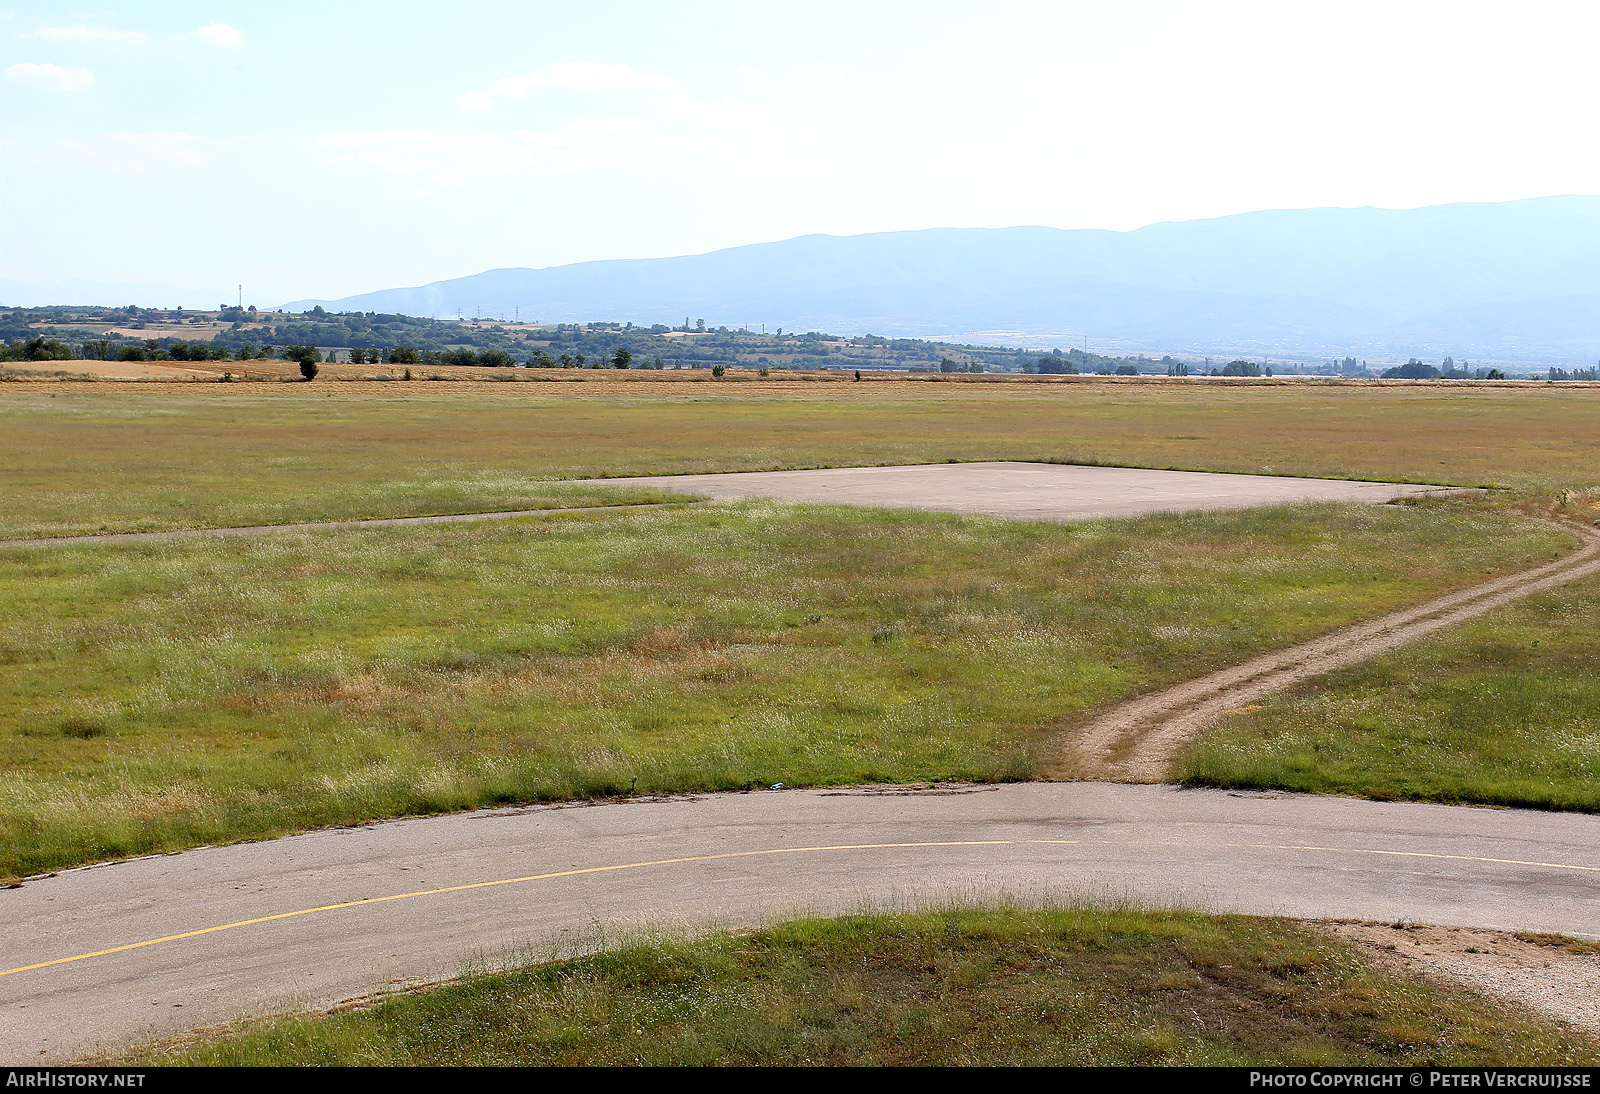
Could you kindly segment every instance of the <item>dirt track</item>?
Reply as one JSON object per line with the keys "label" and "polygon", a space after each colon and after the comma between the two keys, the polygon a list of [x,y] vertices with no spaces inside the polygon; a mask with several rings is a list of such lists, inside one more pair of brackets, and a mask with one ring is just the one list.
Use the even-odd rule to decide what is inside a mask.
{"label": "dirt track", "polygon": [[1119,705],[1092,722],[1061,737],[1047,775],[1133,782],[1161,782],[1180,748],[1221,715],[1315,676],[1371,659],[1443,629],[1456,626],[1518,599],[1600,572],[1600,533],[1580,525],[1564,525],[1586,541],[1579,551],[1551,563],[1468,588],[1293,647],[1264,654],[1249,661]]}
{"label": "dirt track", "polygon": [[438,515],[248,526],[237,526],[140,532],[92,534],[71,536],[0,540],[0,549],[85,545],[114,542],[155,542],[178,539],[267,535],[280,532],[339,530],[357,530],[370,528],[523,519],[684,506],[694,503],[687,500],[681,502],[652,502]]}

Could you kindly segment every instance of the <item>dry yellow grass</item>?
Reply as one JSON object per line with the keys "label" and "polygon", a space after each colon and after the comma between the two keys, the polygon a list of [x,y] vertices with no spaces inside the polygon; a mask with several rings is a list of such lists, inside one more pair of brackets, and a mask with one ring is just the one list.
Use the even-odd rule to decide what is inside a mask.
{"label": "dry yellow grass", "polygon": [[12,372],[38,375],[42,377],[64,374],[74,378],[86,376],[104,380],[186,381],[202,380],[215,381],[229,368],[226,362],[209,362],[202,364],[182,364],[155,362],[84,360],[67,361],[28,361],[8,362],[2,367]]}

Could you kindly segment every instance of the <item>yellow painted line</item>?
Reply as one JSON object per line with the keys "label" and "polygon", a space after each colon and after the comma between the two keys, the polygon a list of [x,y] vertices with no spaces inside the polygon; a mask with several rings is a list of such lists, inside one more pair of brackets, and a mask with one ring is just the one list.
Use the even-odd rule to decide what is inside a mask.
{"label": "yellow painted line", "polygon": [[[722,853],[573,869],[401,893],[323,905],[208,927],[0,971],[1,977],[250,926],[324,912],[426,896],[454,893],[543,880],[661,866],[774,855],[870,850],[1017,845],[1081,845],[1087,843],[1115,846],[1116,841],[1032,839],[1024,840],[940,841],[814,846]],[[1388,856],[1476,862],[1600,873],[1600,867],[1570,864],[1424,852],[1307,845],[1245,844],[1230,843],[1223,846],[1261,849]]]}
{"label": "yellow painted line", "polygon": [[1406,857],[1476,862],[1493,864],[1527,866],[1563,870],[1600,873],[1600,867],[1526,860],[1515,860],[1490,857],[1376,849],[1324,847],[1311,845],[1268,845],[1262,844],[1242,845],[1234,844],[1233,846],[1245,846],[1256,849],[1269,849],[1364,854],[1383,856]]}
{"label": "yellow painted line", "polygon": [[341,909],[426,896],[467,891],[557,878],[669,865],[784,854],[864,850],[1008,845],[1016,842],[1009,840],[892,843],[785,848],[695,856],[576,869],[452,886],[335,903],[223,924],[0,971],[0,977],[94,958],[243,927]]}

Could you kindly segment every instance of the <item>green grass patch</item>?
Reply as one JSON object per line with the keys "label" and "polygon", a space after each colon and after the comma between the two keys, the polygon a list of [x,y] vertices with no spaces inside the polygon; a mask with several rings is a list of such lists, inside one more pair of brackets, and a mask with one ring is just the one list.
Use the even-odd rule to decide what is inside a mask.
{"label": "green grass patch", "polygon": [[918,383],[737,385],[687,384],[50,384],[0,387],[0,538],[397,516],[534,507],[548,498],[549,480],[595,476],[1010,459],[1479,485],[1495,483],[1542,495],[1593,486],[1600,459],[1600,394],[1590,390],[1396,388],[930,384]]}
{"label": "green grass patch", "polygon": [[1291,693],[1263,701],[1261,709],[1229,717],[1179,757],[1173,775],[1189,784],[1355,794],[1369,797],[1591,811],[1600,809],[1600,582],[1590,578],[1571,587],[1540,594],[1374,662],[1332,674]]}
{"label": "green grass patch", "polygon": [[438,989],[392,998],[364,1012],[267,1020],[211,1042],[148,1051],[125,1064],[474,1066],[495,1065],[1225,1065],[1405,1066],[1593,1065],[1600,1061],[1600,1040],[1441,985],[1377,968],[1350,947],[1313,928],[1285,921],[1171,912],[1002,908],[801,920],[748,934],[687,941],[640,942],[607,952],[467,979]]}
{"label": "green grass patch", "polygon": [[1458,504],[1313,506],[1059,525],[904,512],[747,503],[554,519],[6,551],[0,568],[0,875],[335,824],[493,804],[649,792],[1032,776],[1040,747],[1096,708],[1480,579],[1486,570],[1520,568],[1571,547],[1565,532]]}

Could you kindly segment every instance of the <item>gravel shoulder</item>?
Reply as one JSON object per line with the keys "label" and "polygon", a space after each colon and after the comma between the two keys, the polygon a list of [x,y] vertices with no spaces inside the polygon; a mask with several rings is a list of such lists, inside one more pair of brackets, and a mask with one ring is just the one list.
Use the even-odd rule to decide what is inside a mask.
{"label": "gravel shoulder", "polygon": [[1445,927],[1406,923],[1335,922],[1325,925],[1332,933],[1359,946],[1380,964],[1454,982],[1474,991],[1520,1005],[1591,1032],[1600,1032],[1600,953],[1572,953],[1558,945],[1537,944],[1511,934],[1460,927]]}

